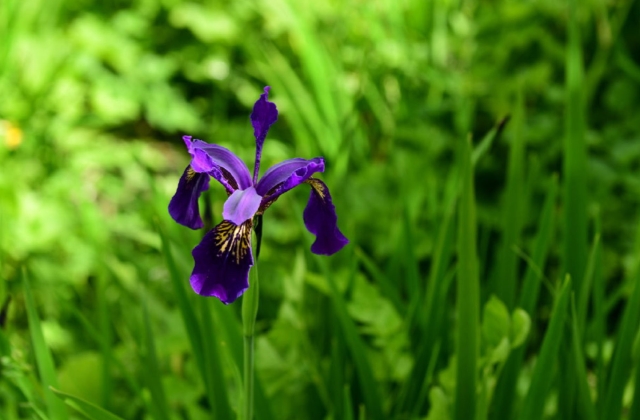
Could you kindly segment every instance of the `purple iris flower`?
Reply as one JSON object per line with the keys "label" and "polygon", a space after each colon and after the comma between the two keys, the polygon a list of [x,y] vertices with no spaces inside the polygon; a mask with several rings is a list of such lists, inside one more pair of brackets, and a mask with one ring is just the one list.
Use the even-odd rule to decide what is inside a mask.
{"label": "purple iris flower", "polygon": [[308,160],[300,158],[290,159],[270,167],[258,181],[258,176],[262,147],[270,126],[277,120],[278,112],[274,103],[268,101],[268,85],[254,106],[250,117],[256,140],[256,154],[253,178],[244,163],[231,150],[184,135],[183,139],[192,158],[179,181],[177,190],[169,205],[169,212],[175,221],[195,230],[203,227],[198,205],[199,195],[208,189],[210,176],[218,181],[226,190],[228,197],[223,207],[223,221],[205,235],[201,242],[192,251],[195,263],[190,279],[192,288],[200,295],[218,297],[225,305],[235,301],[249,287],[248,280],[249,271],[254,262],[251,247],[251,234],[254,216],[260,216],[282,194],[303,183],[311,186],[311,194],[303,215],[305,226],[317,238],[310,248],[314,254],[333,255],[347,244],[348,240],[337,227],[337,217],[328,188],[323,181],[312,177],[315,172],[324,172],[324,158],[318,157]]}

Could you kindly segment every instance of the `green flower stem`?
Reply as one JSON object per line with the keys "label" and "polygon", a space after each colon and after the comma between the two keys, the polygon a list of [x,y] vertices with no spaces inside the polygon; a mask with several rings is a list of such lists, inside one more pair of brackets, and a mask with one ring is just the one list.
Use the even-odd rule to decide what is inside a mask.
{"label": "green flower stem", "polygon": [[[254,263],[249,275],[249,289],[243,294],[242,309],[242,314],[244,345],[244,407],[243,420],[253,420],[254,396],[254,337],[255,325],[259,301],[259,289],[257,259],[257,253],[254,252]],[[258,244],[259,240],[254,242]]]}

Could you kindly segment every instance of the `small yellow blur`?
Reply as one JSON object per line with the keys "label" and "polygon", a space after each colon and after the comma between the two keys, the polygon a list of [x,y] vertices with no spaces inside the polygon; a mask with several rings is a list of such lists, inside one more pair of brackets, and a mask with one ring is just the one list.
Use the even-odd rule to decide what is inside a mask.
{"label": "small yellow blur", "polygon": [[5,120],[0,120],[0,137],[4,137],[4,142],[9,149],[13,150],[18,148],[22,142],[23,137],[23,133],[20,128],[9,121]]}

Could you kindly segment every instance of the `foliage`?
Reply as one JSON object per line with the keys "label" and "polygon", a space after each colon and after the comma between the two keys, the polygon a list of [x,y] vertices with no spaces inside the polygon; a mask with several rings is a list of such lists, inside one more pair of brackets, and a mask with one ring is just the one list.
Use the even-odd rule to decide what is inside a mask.
{"label": "foliage", "polygon": [[[640,261],[640,132],[636,115],[640,105],[640,35],[635,24],[640,18],[639,1],[574,1],[408,1],[297,2],[289,0],[88,2],[7,0],[0,2],[0,384],[0,418],[76,419],[80,418],[175,419],[233,418],[241,410],[242,344],[239,307],[197,297],[186,285],[198,234],[174,225],[165,209],[188,159],[181,143],[182,133],[227,146],[250,162],[255,145],[247,121],[252,103],[267,83],[281,116],[264,148],[263,167],[293,156],[324,156],[341,228],[352,244],[330,259],[309,254],[310,237],[300,219],[299,197],[283,196],[266,217],[260,261],[261,293],[258,317],[256,419],[452,419],[470,409],[477,418],[634,418],[640,411],[639,337]],[[225,195],[217,189],[206,196],[217,219]]]}

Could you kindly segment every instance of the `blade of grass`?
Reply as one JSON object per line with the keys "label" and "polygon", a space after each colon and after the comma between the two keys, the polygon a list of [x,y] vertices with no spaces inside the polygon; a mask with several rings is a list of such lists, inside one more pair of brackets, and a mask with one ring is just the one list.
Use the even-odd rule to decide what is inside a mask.
{"label": "blade of grass", "polygon": [[577,14],[577,0],[569,0],[568,44],[566,58],[566,118],[563,164],[564,189],[563,193],[564,233],[564,245],[563,262],[565,271],[570,274],[579,297],[587,259],[587,176],[588,172],[587,163],[587,149],[585,139],[585,124],[583,91],[584,87],[583,60],[580,41],[580,32]]}
{"label": "blade of grass", "polygon": [[523,93],[519,89],[513,133],[510,144],[503,209],[504,213],[502,219],[503,223],[501,227],[503,237],[501,243],[500,255],[495,293],[505,304],[509,310],[514,310],[516,287],[518,259],[512,248],[519,243],[522,223],[522,208],[524,184],[524,151],[525,147],[523,131],[524,119]]}
{"label": "blade of grass", "polygon": [[438,225],[437,240],[424,293],[418,300],[414,299],[418,304],[419,311],[415,314],[421,318],[409,324],[415,323],[422,328],[421,339],[415,355],[416,363],[409,379],[403,385],[398,395],[394,413],[401,413],[411,410],[422,402],[428,400],[428,388],[424,394],[414,384],[424,382],[426,373],[428,369],[428,362],[433,355],[435,343],[443,339],[441,336],[446,309],[444,305],[440,305],[446,298],[450,282],[447,278],[450,269],[455,243],[455,226],[453,219],[460,189],[460,176],[459,171],[454,169],[447,178],[444,203],[443,218]]}
{"label": "blade of grass", "polygon": [[[540,290],[541,280],[555,229],[555,211],[558,189],[557,177],[554,176],[551,180],[538,224],[538,231],[534,242],[531,262],[527,267],[519,301],[519,307],[526,311],[530,316],[534,314]],[[524,344],[511,353],[499,379],[493,398],[493,412],[504,414],[507,419],[513,408],[513,404],[516,398],[516,384],[519,373],[520,374],[526,348]]]}
{"label": "blade of grass", "polygon": [[368,413],[371,419],[380,420],[385,418],[382,407],[377,385],[372,373],[373,371],[367,355],[367,351],[354,322],[348,314],[346,303],[339,290],[331,273],[326,261],[318,256],[314,256],[317,262],[328,283],[334,310],[338,319],[340,327],[343,331],[343,336],[346,342],[345,344],[350,351],[352,359],[355,364],[360,386],[365,400]]}
{"label": "blade of grass", "polygon": [[387,299],[389,299],[399,313],[403,313],[405,309],[405,304],[403,303],[398,290],[392,282],[382,271],[370,257],[360,248],[360,247],[356,247],[354,252],[358,262],[362,264],[362,265],[380,287],[381,290]]}
{"label": "blade of grass", "polygon": [[[563,148],[563,175],[564,179],[563,204],[564,210],[563,264],[564,272],[571,276],[575,291],[578,297],[582,296],[584,275],[587,262],[588,242],[587,238],[588,228],[587,210],[588,204],[587,177],[588,172],[587,161],[587,147],[585,139],[585,117],[584,74],[577,0],[569,0],[568,41],[565,58],[566,64],[565,134]],[[570,420],[574,417],[577,380],[575,370],[571,362],[569,349],[560,356],[568,368],[560,378],[558,404],[559,415],[565,420]]]}
{"label": "blade of grass", "polygon": [[478,145],[474,149],[472,154],[472,158],[473,166],[475,166],[482,156],[486,154],[491,147],[494,141],[500,134],[505,127],[511,117],[506,116],[495,125],[481,140]]}
{"label": "blade of grass", "polygon": [[[76,318],[76,319],[84,329],[83,331],[101,347],[106,346],[104,338],[100,331],[93,326],[87,319],[86,317],[78,308],[72,307],[70,309],[72,316]],[[111,358],[109,364],[113,363],[118,369],[124,380],[135,395],[141,395],[142,389],[136,378],[128,368],[123,363],[120,359],[113,357],[112,352],[107,355]]]}
{"label": "blade of grass", "polygon": [[[599,419],[601,418],[604,398],[603,397],[606,393],[606,369],[603,352],[606,339],[606,327],[607,321],[604,306],[605,288],[603,270],[603,255],[602,246],[599,246],[594,257],[596,261],[595,266],[593,292],[593,332],[595,341],[597,345],[596,365],[597,389],[596,393],[599,397],[596,402],[596,407]],[[600,213],[598,212],[595,218],[595,232],[598,237],[601,233],[601,226]]]}
{"label": "blade of grass", "polygon": [[344,410],[342,415],[343,416],[339,417],[345,420],[354,420],[353,413],[353,407],[351,401],[352,401],[350,393],[350,388],[347,384],[346,386],[345,384],[343,394],[343,399],[345,403],[344,406]]}
{"label": "blade of grass", "polygon": [[204,364],[199,366],[201,373],[206,384],[208,402],[211,406],[211,417],[224,419],[233,417],[231,408],[229,402],[229,397],[227,391],[228,385],[225,380],[222,363],[219,339],[217,337],[218,326],[214,324],[209,305],[217,303],[203,297],[198,297],[201,315],[200,320],[200,326],[202,329],[200,332],[201,341],[203,346],[202,350],[204,357]]}
{"label": "blade of grass", "polygon": [[113,357],[112,353],[113,343],[110,314],[106,296],[107,296],[106,290],[108,285],[106,269],[101,269],[102,273],[98,276],[98,289],[96,296],[100,333],[100,344],[102,367],[101,405],[108,407],[111,400],[112,390],[111,369]]}
{"label": "blade of grass", "polygon": [[227,388],[221,367],[220,355],[217,342],[213,338],[213,323],[208,309],[202,311],[202,322],[197,318],[194,308],[187,295],[184,284],[187,280],[180,275],[173,257],[168,240],[162,229],[158,227],[158,232],[161,238],[162,252],[169,271],[170,277],[183,321],[184,327],[187,332],[191,346],[206,392],[208,401],[213,410],[212,415],[219,415],[219,418],[231,418],[231,410],[227,393]]}
{"label": "blade of grass", "polygon": [[637,367],[640,360],[640,329],[635,338],[634,353],[633,358],[636,365],[634,381],[634,389],[633,400],[629,414],[629,419],[636,419],[640,418],[640,369]]}
{"label": "blade of grass", "polygon": [[587,318],[587,311],[590,293],[596,267],[598,261],[596,257],[598,255],[600,248],[600,234],[595,234],[589,255],[589,259],[585,273],[585,277],[583,281],[583,286],[580,295],[578,295],[577,312],[577,320],[579,323],[580,331],[584,331],[586,326]]}
{"label": "blade of grass", "polygon": [[51,387],[51,389],[55,394],[59,398],[71,407],[83,414],[88,418],[92,420],[123,420],[122,418],[102,408],[80,398],[67,393],[63,392]]}
{"label": "blade of grass", "polygon": [[583,341],[582,334],[579,330],[578,320],[580,319],[575,304],[575,299],[572,299],[571,306],[571,321],[572,338],[571,342],[572,358],[574,362],[577,382],[577,410],[580,420],[596,420],[596,412],[594,404],[591,398],[585,365],[583,350]]}
{"label": "blade of grass", "polygon": [[27,315],[36,362],[42,385],[48,414],[52,419],[59,420],[63,420],[68,418],[67,410],[63,402],[59,400],[49,388],[50,386],[57,387],[57,377],[51,353],[45,341],[30,285],[25,271],[23,269],[22,276]]}
{"label": "blade of grass", "polygon": [[[198,366],[204,366],[203,359],[204,361],[202,343],[200,335],[200,323],[197,318],[192,305],[188,298],[185,288],[183,284],[185,280],[183,276],[181,276],[177,267],[170,248],[170,244],[163,230],[158,227],[158,233],[161,239],[161,250],[168,269],[174,292],[192,348]],[[207,380],[203,375],[203,381],[207,387]],[[160,222],[155,224],[160,227]]]}
{"label": "blade of grass", "polygon": [[156,351],[155,341],[149,318],[147,303],[143,300],[142,304],[143,316],[144,351],[142,353],[140,363],[145,366],[144,373],[147,386],[151,395],[151,402],[149,408],[154,418],[158,420],[169,420],[169,411],[165,393],[162,384],[162,377]]}
{"label": "blade of grass", "polygon": [[612,361],[610,365],[610,371],[607,383],[607,390],[604,401],[601,419],[613,419],[621,418],[622,408],[622,398],[624,393],[624,389],[631,372],[632,360],[632,351],[633,341],[637,332],[640,313],[640,281],[640,270],[636,270],[638,272],[633,275],[634,281],[633,291],[627,302],[619,329],[616,335],[617,341]]}
{"label": "blade of grass", "polygon": [[525,398],[520,412],[517,418],[523,420],[534,420],[541,419],[546,399],[554,377],[552,373],[556,364],[560,347],[564,337],[564,331],[565,321],[571,294],[571,282],[568,275],[561,289],[555,300],[554,308],[551,317],[533,373],[527,394]]}
{"label": "blade of grass", "polygon": [[[226,306],[218,302],[211,302],[210,306],[213,316],[215,324],[221,326],[220,333],[216,335],[219,343],[224,342],[233,363],[239,388],[242,383],[241,375],[243,363],[243,339],[241,335],[242,329],[239,319],[235,316],[231,306]],[[259,420],[270,420],[276,418],[273,413],[272,409],[261,382],[259,372],[256,372],[255,381],[255,417]]]}
{"label": "blade of grass", "polygon": [[477,227],[476,222],[474,188],[474,179],[471,152],[472,148],[470,138],[462,144],[461,177],[462,185],[458,213],[458,241],[457,245],[458,261],[456,304],[457,308],[457,327],[456,348],[457,362],[454,418],[460,420],[475,419],[476,411],[477,362],[479,344],[479,279],[476,243]]}

